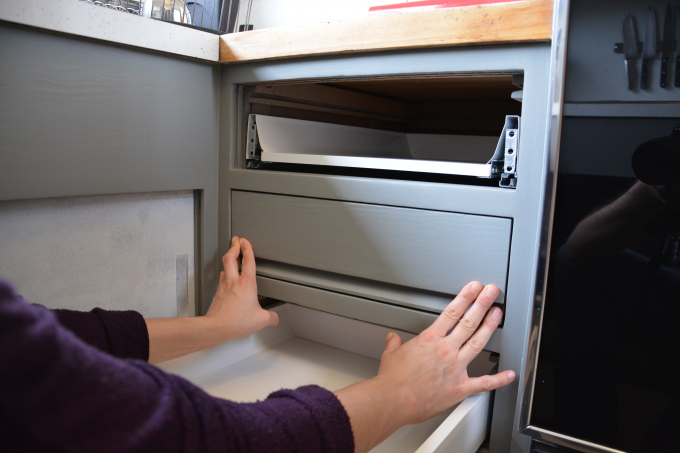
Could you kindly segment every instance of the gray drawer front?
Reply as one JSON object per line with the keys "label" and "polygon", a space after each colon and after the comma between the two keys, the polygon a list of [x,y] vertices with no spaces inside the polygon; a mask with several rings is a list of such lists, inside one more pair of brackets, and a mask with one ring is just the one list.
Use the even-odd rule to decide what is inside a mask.
{"label": "gray drawer front", "polygon": [[510,219],[484,216],[297,197],[238,191],[232,191],[232,234],[249,238],[252,243],[257,257],[280,262],[383,282],[454,295],[469,281],[476,280],[484,284],[496,284],[502,292],[497,301],[504,302],[512,223]]}

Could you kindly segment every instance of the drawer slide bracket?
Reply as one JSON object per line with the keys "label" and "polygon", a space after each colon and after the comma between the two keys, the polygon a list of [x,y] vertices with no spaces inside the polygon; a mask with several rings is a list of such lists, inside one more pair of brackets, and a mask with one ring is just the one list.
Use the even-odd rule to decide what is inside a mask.
{"label": "drawer slide bracket", "polygon": [[494,170],[500,172],[500,177],[499,186],[505,188],[516,188],[517,182],[517,175],[518,149],[520,128],[519,127],[519,116],[508,116],[499,145],[499,150],[503,149],[502,159],[494,160],[493,165]]}
{"label": "drawer slide bracket", "polygon": [[256,115],[249,115],[247,139],[246,156],[246,168],[258,168],[260,162],[262,149],[260,145],[256,121]]}

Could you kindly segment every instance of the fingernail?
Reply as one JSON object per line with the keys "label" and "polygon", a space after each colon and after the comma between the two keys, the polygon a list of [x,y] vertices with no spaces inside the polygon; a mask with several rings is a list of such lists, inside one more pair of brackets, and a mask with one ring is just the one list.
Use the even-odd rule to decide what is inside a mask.
{"label": "fingernail", "polygon": [[480,283],[476,282],[472,284],[471,287],[470,287],[473,292],[477,292],[477,293],[481,291],[482,290],[482,286]]}
{"label": "fingernail", "polygon": [[391,340],[391,338],[392,338],[394,334],[391,332],[389,333],[388,333],[387,337],[387,341]]}
{"label": "fingernail", "polygon": [[232,243],[232,245],[236,242],[237,238],[238,237],[234,236],[231,241]]}
{"label": "fingernail", "polygon": [[489,286],[486,288],[486,292],[488,296],[496,298],[498,294],[498,291],[496,287],[494,286]]}
{"label": "fingernail", "polygon": [[514,380],[515,379],[515,375],[514,371],[509,371],[507,374],[507,375],[510,380]]}
{"label": "fingernail", "polygon": [[241,246],[244,246],[244,240],[242,239],[240,239],[239,242]]}
{"label": "fingernail", "polygon": [[495,318],[500,318],[502,315],[502,311],[499,309],[497,308],[493,310],[492,315]]}

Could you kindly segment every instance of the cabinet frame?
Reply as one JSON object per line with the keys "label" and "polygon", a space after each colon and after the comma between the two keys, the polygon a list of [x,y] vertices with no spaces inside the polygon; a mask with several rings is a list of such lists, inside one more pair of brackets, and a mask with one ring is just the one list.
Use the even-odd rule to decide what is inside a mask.
{"label": "cabinet frame", "polygon": [[[484,46],[327,56],[226,65],[221,67],[220,94],[219,252],[227,252],[231,235],[231,190],[239,190],[383,205],[505,217],[513,219],[504,327],[496,332],[489,343],[488,349],[500,353],[500,369],[519,370],[517,382],[496,391],[491,432],[491,452],[510,451],[510,445],[517,444],[528,451],[530,438],[517,432],[515,417],[519,408],[517,401],[529,333],[531,306],[535,290],[533,279],[536,272],[539,252],[539,229],[545,191],[546,167],[551,137],[548,125],[552,106],[551,45],[539,43],[498,46]],[[245,169],[244,154],[248,112],[245,103],[244,85],[290,81],[316,81],[404,76],[464,74],[495,73],[524,74],[519,171],[523,176],[514,190],[464,185],[255,170]],[[295,298],[315,303],[315,308],[328,311],[330,306],[344,306],[344,316],[356,317],[363,306],[373,313],[373,322],[382,318],[365,299],[265,277],[258,277],[259,285],[270,295],[295,303]],[[429,315],[406,311],[401,318],[405,329],[409,312],[417,318]],[[384,308],[385,314],[393,308]]]}

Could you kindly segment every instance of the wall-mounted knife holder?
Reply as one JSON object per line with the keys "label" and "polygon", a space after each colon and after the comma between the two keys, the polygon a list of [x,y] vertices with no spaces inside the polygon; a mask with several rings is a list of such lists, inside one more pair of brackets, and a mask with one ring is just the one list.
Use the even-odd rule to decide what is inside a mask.
{"label": "wall-mounted knife holder", "polygon": [[[623,54],[624,52],[624,44],[620,42],[614,44],[614,52],[618,54]],[[637,42],[638,54],[641,54],[643,50],[644,45],[644,41],[639,41]],[[661,47],[663,43],[662,41],[657,41],[657,48]],[[672,45],[677,48],[677,41],[672,41]]]}
{"label": "wall-mounted knife holder", "polygon": [[463,182],[473,184],[482,179],[481,185],[494,185],[509,188],[516,187],[521,105],[512,96],[524,84],[520,73],[513,79],[512,75],[474,75],[288,84],[250,86],[245,88],[248,115],[244,165],[248,168],[281,171],[328,172],[395,179],[436,180],[443,182]]}
{"label": "wall-mounted knife holder", "polygon": [[[660,58],[661,63],[657,80],[660,88],[680,87],[680,53],[678,36],[680,25],[678,18],[680,10],[674,12],[676,8],[669,3],[664,10],[661,28],[658,24],[657,14],[654,8],[650,6],[647,10],[642,33],[644,37],[642,41],[638,41],[638,30],[634,16],[630,13],[624,18],[622,31],[624,42],[614,43],[614,52],[625,55],[624,66],[628,90],[633,91],[637,89],[638,85],[635,80],[636,68],[636,61],[641,58],[642,64],[639,79],[639,89],[648,90],[654,85],[649,79],[651,62]],[[675,61],[675,70],[671,69]]]}

